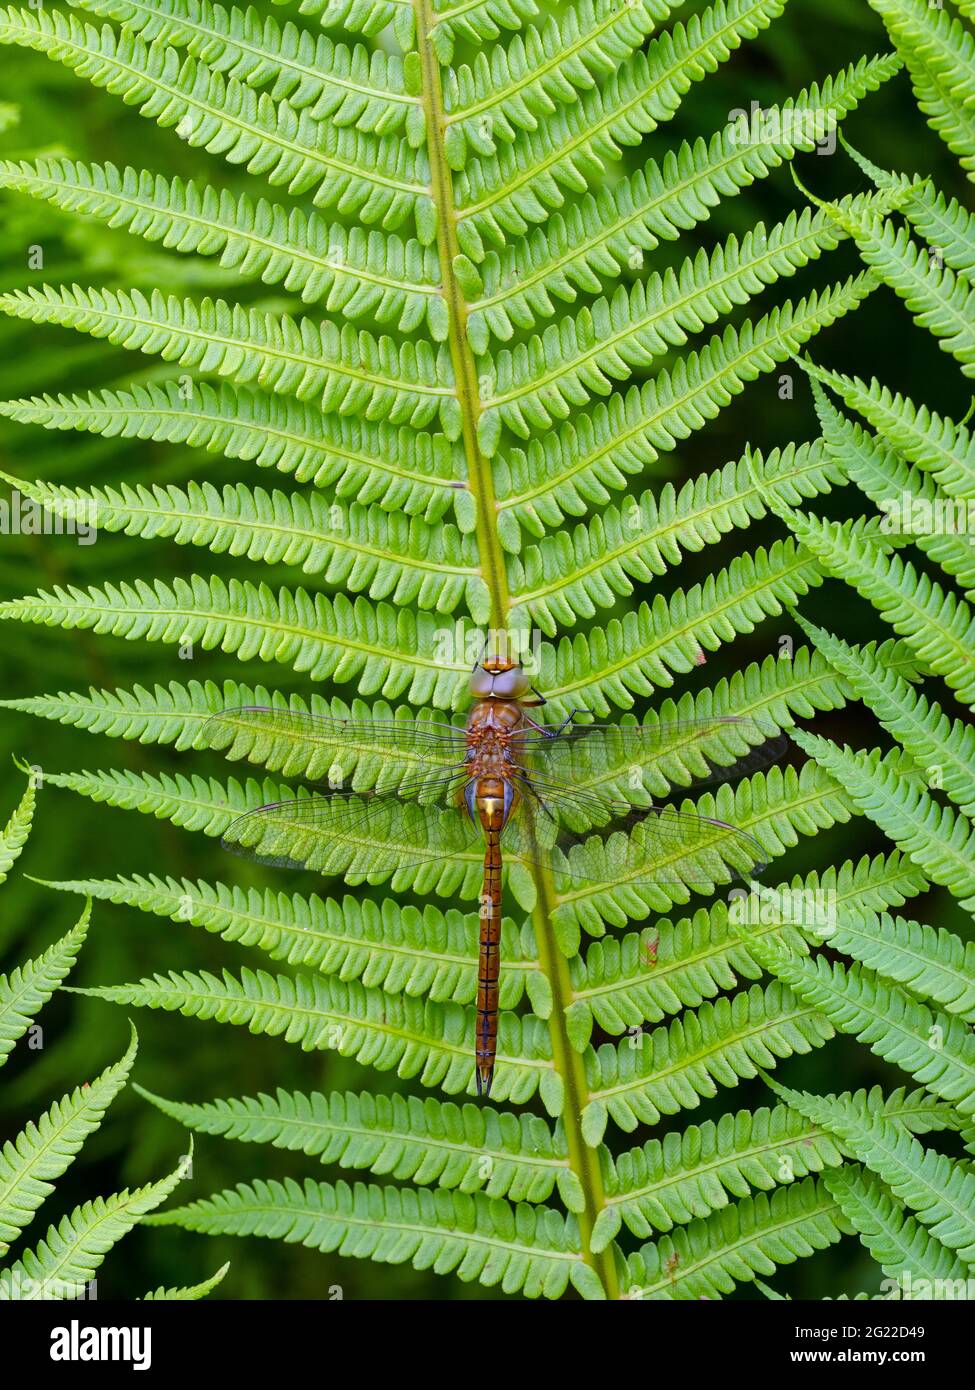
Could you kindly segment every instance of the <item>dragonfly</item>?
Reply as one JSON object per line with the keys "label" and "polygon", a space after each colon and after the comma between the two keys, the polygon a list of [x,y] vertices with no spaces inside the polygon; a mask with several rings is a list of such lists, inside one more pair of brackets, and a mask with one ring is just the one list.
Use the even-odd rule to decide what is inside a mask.
{"label": "dragonfly", "polygon": [[251,706],[217,712],[205,724],[200,741],[233,757],[250,756],[308,780],[352,763],[369,767],[367,787],[336,785],[257,808],[236,818],[222,837],[225,848],[259,863],[312,869],[356,882],[379,882],[422,865],[472,864],[481,881],[473,1070],[478,1097],[490,1095],[497,1057],[503,871],[512,864],[544,876],[569,896],[617,886],[678,885],[676,902],[737,877],[749,881],[765,868],[765,852],[756,837],[718,819],[660,803],[674,776],[695,788],[755,771],[781,756],[787,741],[750,718],[722,718],[611,724],[581,722],[588,711],[574,710],[559,724],[540,723],[532,714],[546,703],[520,661],[508,653],[480,657],[470,678],[470,707],[464,724],[421,720],[336,718],[284,708]]}

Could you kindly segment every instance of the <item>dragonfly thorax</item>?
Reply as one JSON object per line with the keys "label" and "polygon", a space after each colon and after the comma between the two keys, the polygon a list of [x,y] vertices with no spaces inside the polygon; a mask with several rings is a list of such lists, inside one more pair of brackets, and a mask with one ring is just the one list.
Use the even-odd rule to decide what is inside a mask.
{"label": "dragonfly thorax", "polygon": [[469,711],[466,727],[468,745],[483,745],[494,741],[503,745],[509,736],[523,727],[524,713],[518,701],[494,697],[479,699]]}

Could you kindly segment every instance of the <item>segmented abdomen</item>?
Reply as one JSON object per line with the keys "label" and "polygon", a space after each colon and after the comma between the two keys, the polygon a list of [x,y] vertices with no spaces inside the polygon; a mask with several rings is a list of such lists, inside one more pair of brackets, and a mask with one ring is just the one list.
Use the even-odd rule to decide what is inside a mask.
{"label": "segmented abdomen", "polygon": [[496,832],[487,832],[480,914],[480,935],[476,1016],[476,1062],[478,1095],[489,1095],[496,1055],[498,1018],[498,986],[500,958],[501,912],[501,860],[500,837]]}

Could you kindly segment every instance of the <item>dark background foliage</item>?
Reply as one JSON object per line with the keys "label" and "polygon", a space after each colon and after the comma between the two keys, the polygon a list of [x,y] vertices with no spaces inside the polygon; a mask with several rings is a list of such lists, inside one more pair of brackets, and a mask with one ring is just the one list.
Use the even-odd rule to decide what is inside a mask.
{"label": "dark background foliage", "polygon": [[[48,787],[40,797],[36,834],[1,899],[0,970],[43,948],[74,921],[79,904],[29,880],[144,873],[268,883],[270,872],[225,859],[212,841]],[[232,1268],[219,1294],[239,1299],[329,1298],[340,1285],[344,1298],[487,1298],[500,1296],[430,1274],[354,1262],[272,1242],[201,1239],[183,1231],[140,1229],[130,1236],[98,1276],[100,1297],[136,1297],[152,1286],[194,1283],[229,1258]],[[251,183],[34,53],[0,49],[0,99],[20,107],[22,121],[0,138],[3,157],[55,152],[246,187]],[[646,141],[641,157],[721,128],[733,109],[783,100],[860,56],[888,50],[883,26],[864,0],[792,0],[781,18],[712,77],[693,87],[677,118]],[[0,285],[4,290],[49,281],[217,294],[274,307],[274,294],[198,260],[180,258],[24,198],[0,193]],[[164,1096],[192,1100],[286,1089],[393,1089],[402,1083],[334,1055],[309,1055],[239,1030],[142,1010],[136,1019],[142,1041],[134,1079]],[[262,669],[212,651],[182,662],[173,649],[12,624],[0,628],[0,692],[6,699],[51,691],[232,678],[299,688],[288,668]],[[817,360],[885,383],[958,418],[969,408],[964,380],[889,291],[881,288],[860,309],[811,345]],[[11,1134],[65,1090],[93,1075],[123,1052],[129,1031],[123,1010],[100,1001],[59,994],[43,1014],[44,1048],[16,1056],[4,1074],[0,1137]],[[0,422],[0,469],[12,475],[66,481],[177,481],[202,474],[217,483],[243,476],[238,465],[169,446],[51,433]],[[1,535],[0,598],[59,583],[230,571],[235,563],[197,550],[103,535],[88,548],[70,537]],[[72,983],[110,983],[173,968],[210,969],[256,963],[247,952],[200,931],[96,903],[93,928]],[[172,370],[65,330],[0,320],[0,398],[168,377]],[[51,1220],[85,1197],[162,1175],[187,1146],[185,1132],[128,1089],[42,1215]],[[14,807],[21,790],[12,755],[55,772],[112,766],[158,771],[220,771],[217,758],[110,741],[0,708],[1,817]],[[762,378],[658,471],[681,480],[740,456],[748,443],[765,448],[818,433],[803,373],[792,369],[792,398],[781,374]],[[883,167],[930,172],[943,191],[965,197],[956,162],[919,115],[904,73],[851,116],[843,128],[850,141]],[[322,1176],[320,1165],[302,1156],[204,1138],[197,1141],[192,1191],[199,1195],[257,1176]],[[841,1039],[788,1067],[790,1081],[821,1091],[903,1081],[853,1039]],[[706,247],[763,219],[770,225],[804,200],[787,167],[722,206],[694,235]],[[779,1274],[777,1287],[807,1299],[854,1291],[871,1283],[868,1258],[853,1239]],[[881,834],[861,819],[799,845],[782,864],[783,877],[883,849]],[[803,607],[808,616],[857,642],[883,635],[870,610],[835,582],[814,592]],[[702,685],[775,651],[794,631],[783,617],[710,659],[695,678]],[[865,188],[862,173],[839,147],[832,156],[804,156],[795,165],[804,183],[820,197]],[[883,735],[861,707],[853,706],[816,727],[857,747],[874,746]],[[686,561],[672,581],[688,587],[739,549],[734,537]],[[725,1108],[769,1103],[759,1082],[696,1112],[695,1121]],[[918,901],[915,915],[937,925],[956,925],[945,894]],[[824,279],[814,268],[761,300],[753,314]],[[846,244],[829,259],[830,280],[856,269],[856,252]],[[660,253],[677,259],[691,248],[687,238]],[[29,269],[31,247],[43,251],[43,269]],[[268,583],[295,578],[266,571]],[[842,493],[824,506],[842,508]]]}

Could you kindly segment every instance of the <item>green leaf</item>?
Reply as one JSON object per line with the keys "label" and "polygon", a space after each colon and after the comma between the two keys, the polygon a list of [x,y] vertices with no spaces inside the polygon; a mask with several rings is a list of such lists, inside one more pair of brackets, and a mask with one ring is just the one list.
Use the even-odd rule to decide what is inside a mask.
{"label": "green leaf", "polygon": [[87,904],[76,926],[40,956],[14,968],[8,975],[0,976],[0,1066],[6,1061],[16,1042],[30,1027],[36,1014],[58,987],[71,970],[87,934],[90,918],[90,904]]}
{"label": "green leaf", "polygon": [[823,1184],[811,1179],[774,1192],[770,1198],[763,1194],[745,1200],[648,1245],[627,1259],[627,1281],[624,1296],[633,1299],[718,1299],[734,1291],[737,1284],[773,1274],[779,1265],[787,1265],[837,1242],[846,1231],[848,1222]]}
{"label": "green leaf", "polygon": [[501,1200],[437,1190],[322,1183],[256,1180],[156,1216],[154,1224],[178,1225],[204,1233],[268,1237],[383,1263],[413,1263],[417,1269],[431,1268],[527,1297],[558,1297],[570,1283],[588,1299],[604,1296],[597,1276],[577,1252],[578,1236],[575,1220],[548,1209],[521,1205],[514,1207]]}
{"label": "green leaf", "polygon": [[[320,976],[298,975],[293,977],[243,969],[238,977],[226,969],[220,977],[207,972],[172,972],[128,984],[94,987],[83,993],[138,1007],[150,1007],[247,1027],[253,1033],[283,1038],[307,1051],[332,1050],[403,1077],[417,1076],[424,1086],[439,1086],[448,1094],[474,1092],[473,1011],[454,1004],[423,1003],[405,996],[387,997],[379,990]],[[535,1018],[505,1014],[500,1021],[497,1070],[492,1093],[499,1100],[527,1101],[540,1087],[543,1072],[552,1068],[547,1032]]]}
{"label": "green leaf", "polygon": [[752,950],[770,972],[829,1020],[838,1030],[858,1037],[878,1055],[911,1074],[933,1094],[953,1103],[964,1117],[975,1113],[975,1041],[969,1028],[960,1019],[932,1011],[916,1001],[900,986],[889,984],[867,969],[849,968],[821,957],[802,961],[767,940],[755,941],[748,937]]}
{"label": "green leaf", "polygon": [[32,1122],[11,1141],[6,1141],[0,1153],[0,1255],[5,1255],[13,1241],[26,1226],[34,1213],[55,1188],[55,1182],[73,1162],[87,1137],[98,1128],[107,1108],[126,1082],[136,1056],[137,1038],[134,1027],[130,1046],[122,1058],[93,1081],[62,1097],[36,1122]]}
{"label": "green leaf", "polygon": [[222,1281],[230,1267],[228,1261],[206,1280],[192,1286],[166,1289],[161,1287],[143,1296],[145,1301],[196,1301],[205,1297]]}
{"label": "green leaf", "polygon": [[855,1165],[846,1165],[841,1170],[827,1174],[823,1182],[888,1278],[899,1286],[901,1298],[929,1297],[932,1287],[945,1288],[945,1281],[968,1281],[967,1267],[926,1231],[885,1188],[876,1176]]}
{"label": "green leaf", "polygon": [[182,1162],[170,1176],[138,1189],[120,1191],[106,1198],[97,1198],[76,1207],[55,1226],[51,1226],[43,1240],[0,1273],[0,1299],[74,1299],[80,1295],[114,1245],[142,1219],[169,1197],[184,1175]]}
{"label": "green leaf", "polygon": [[488,1197],[506,1197],[515,1202],[545,1202],[557,1187],[570,1209],[576,1209],[575,1185],[568,1164],[564,1135],[534,1116],[495,1111],[489,1107],[409,1097],[346,1093],[294,1093],[278,1089],[277,1094],[225,1099],[202,1105],[167,1100],[138,1089],[165,1113],[199,1132],[306,1154],[347,1169],[359,1169],[405,1181],[468,1193],[483,1191]]}

